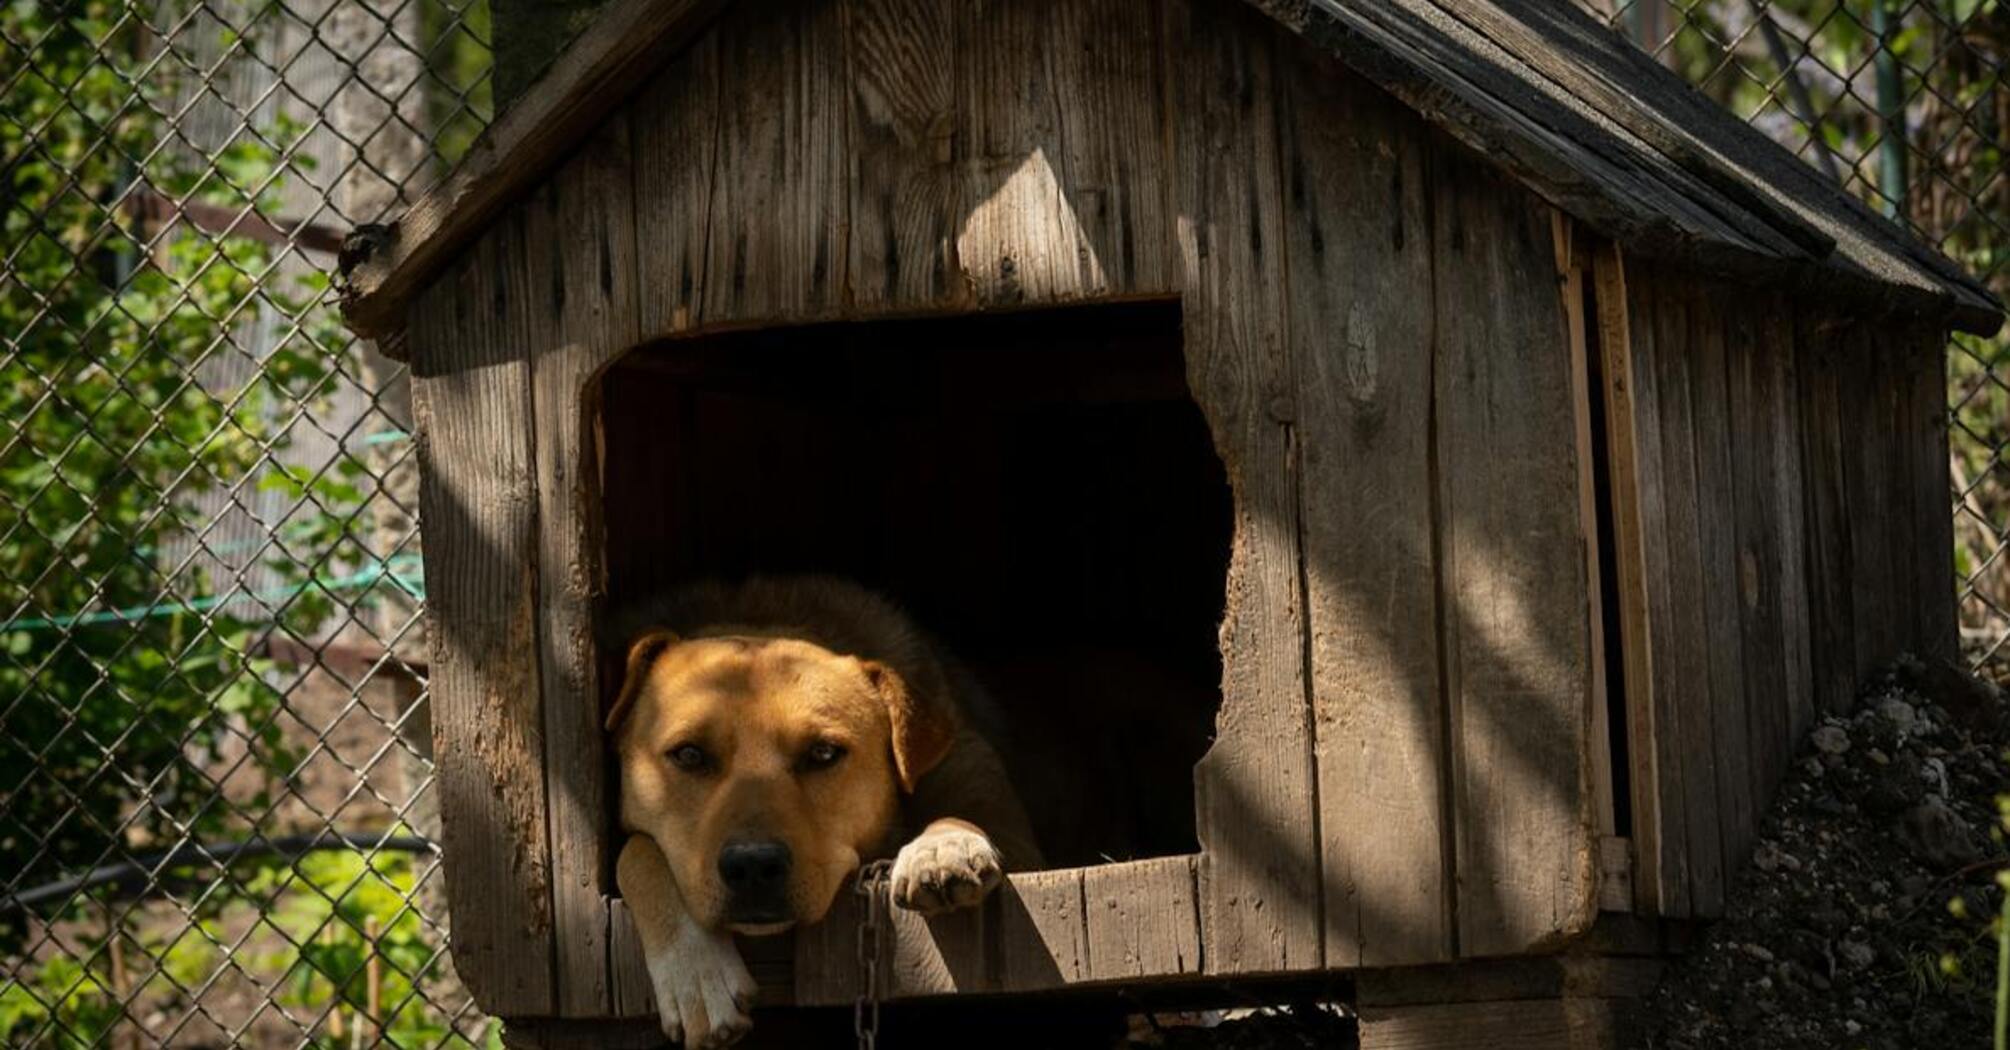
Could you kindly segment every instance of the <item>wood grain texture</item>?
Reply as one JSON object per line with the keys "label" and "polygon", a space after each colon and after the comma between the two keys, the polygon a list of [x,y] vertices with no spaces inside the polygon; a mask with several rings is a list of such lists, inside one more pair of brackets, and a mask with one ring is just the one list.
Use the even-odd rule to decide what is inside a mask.
{"label": "wood grain texture", "polygon": [[[1642,434],[1642,421],[1656,418],[1656,403],[1638,399],[1636,331],[1625,258],[1616,246],[1602,240],[1593,246],[1594,321],[1605,398],[1609,485],[1613,507],[1614,555],[1627,735],[1636,910],[1644,914],[1659,914],[1663,899],[1664,814],[1661,809],[1661,773],[1653,700],[1653,617],[1650,603],[1652,575],[1646,531],[1651,496],[1658,516],[1659,445],[1649,443],[1654,433]],[[1683,878],[1678,867],[1668,877]]]}
{"label": "wood grain texture", "polygon": [[1102,981],[1200,974],[1203,962],[1195,907],[1196,863],[1193,857],[1173,857],[1137,862],[1114,868],[1096,867],[1083,870],[1082,896],[1085,934],[1083,956],[1086,979]]}
{"label": "wood grain texture", "polygon": [[654,1017],[653,988],[641,942],[624,900],[618,898],[606,898],[608,937],[608,964],[611,1015],[617,1017]]}
{"label": "wood grain texture", "polygon": [[1499,1050],[1616,1050],[1620,1043],[1612,1001],[1591,998],[1583,999],[1546,999],[1362,1008],[1360,1012],[1360,1050],[1446,1050],[1482,1046]]}
{"label": "wood grain texture", "polygon": [[509,205],[533,189],[569,157],[574,147],[670,56],[682,49],[726,4],[721,0],[616,0],[608,5],[525,94],[498,116],[446,178],[398,218],[391,238],[345,272],[344,317],[358,332],[374,339],[393,334],[406,325],[406,308],[444,270],[473,246]]}
{"label": "wood grain texture", "polygon": [[1796,314],[1796,352],[1801,398],[1801,448],[1808,545],[1812,659],[1816,702],[1821,712],[1844,714],[1854,702],[1856,671],[1854,605],[1856,594],[1848,476],[1843,439],[1854,427],[1845,423],[1843,392],[1846,372],[1852,367],[1835,320],[1807,308]]}
{"label": "wood grain texture", "polygon": [[[1808,545],[1803,494],[1799,389],[1803,382],[1799,372],[1792,303],[1784,297],[1767,297],[1759,318],[1760,351],[1770,373],[1773,509],[1778,558],[1777,576],[1785,698],[1788,717],[1784,740],[1790,757],[1813,726],[1816,718],[1815,686],[1811,650],[1812,629],[1807,571]],[[1746,854],[1740,852],[1731,859],[1742,860]]]}
{"label": "wood grain texture", "polygon": [[421,470],[420,511],[428,539],[424,553],[432,618],[431,705],[447,891],[456,913],[454,949],[458,973],[486,1012],[519,1016],[548,1016],[556,1004],[550,940],[553,927],[537,621],[537,479],[530,424],[532,416],[525,305],[507,276],[524,249],[523,224],[514,217],[497,225],[419,300],[412,338],[426,350],[412,383]]}
{"label": "wood grain texture", "polygon": [[968,153],[958,158],[960,207],[955,239],[957,261],[972,298],[983,307],[1065,301],[1115,292],[1162,291],[1171,287],[1171,236],[1166,223],[1161,104],[1158,4],[1133,0],[983,0],[952,5],[956,21],[955,89],[960,120],[959,139]]}
{"label": "wood grain texture", "polygon": [[701,326],[790,323],[838,314],[848,280],[847,224],[846,61],[841,5],[820,0],[787,0],[781,3],[739,6],[721,18],[717,28],[721,85],[713,101],[718,110],[717,138],[712,148],[713,177],[708,206],[702,304],[696,321]]}
{"label": "wood grain texture", "polygon": [[1288,343],[1283,208],[1274,105],[1273,38],[1252,14],[1206,0],[1172,0],[1167,5],[1169,109],[1175,116],[1172,163],[1189,382],[1213,432],[1235,493],[1235,524],[1220,641],[1224,692],[1214,744],[1196,769],[1197,833],[1202,846],[1201,915],[1208,970],[1215,973],[1276,972],[1316,968],[1322,963],[1318,829],[1306,810],[1315,793],[1303,648],[1305,644],[1299,549],[1298,469],[1291,434],[1295,404]]}
{"label": "wood grain texture", "polygon": [[1694,334],[1715,319],[1710,305],[1691,286],[1664,277],[1655,294],[1655,360],[1665,519],[1663,538],[1670,614],[1665,647],[1658,647],[1656,691],[1661,730],[1673,733],[1680,756],[1681,781],[1671,786],[1682,793],[1683,829],[1692,914],[1705,917],[1721,915],[1725,897],[1727,867],[1720,830],[1721,814],[1717,772],[1718,746],[1710,694],[1710,661],[1701,526],[1702,504],[1690,371],[1695,357]]}
{"label": "wood grain texture", "polygon": [[1737,859],[1747,856],[1754,840],[1759,813],[1752,804],[1753,739],[1747,714],[1746,665],[1742,648],[1735,459],[1744,453],[1733,438],[1724,324],[1716,294],[1706,289],[1696,295],[1687,351],[1691,363],[1688,372],[1698,484],[1696,491],[1702,578],[1700,601],[1705,617],[1705,664],[1698,671],[1711,716],[1717,797],[1721,806],[1720,831],[1727,870],[1734,871]]}
{"label": "wood grain texture", "polygon": [[609,841],[619,795],[608,790],[608,757],[603,731],[594,607],[603,590],[593,428],[596,374],[601,365],[637,342],[634,223],[631,202],[631,152],[625,119],[616,116],[540,189],[521,203],[527,252],[520,261],[514,297],[524,304],[531,369],[538,481],[540,662],[544,700],[545,761],[552,868],[557,1017],[599,1016],[611,1009],[604,892],[611,883],[608,861],[618,846]]}
{"label": "wood grain texture", "polygon": [[846,24],[850,62],[851,227],[849,241],[853,304],[864,312],[900,304],[959,303],[968,299],[954,250],[961,202],[955,150],[962,119],[957,107],[956,23],[965,5],[946,5],[926,0],[848,0]]}
{"label": "wood grain texture", "polygon": [[1301,47],[1283,67],[1287,260],[1292,276],[1290,334],[1304,502],[1303,545],[1324,890],[1325,956],[1328,966],[1393,965],[1453,958],[1445,813],[1448,771],[1439,663],[1432,502],[1432,327],[1425,310],[1433,280],[1421,123],[1375,88]]}
{"label": "wood grain texture", "polygon": [[[1084,868],[1013,874],[979,909],[930,919],[896,908],[889,912],[889,936],[881,956],[880,990],[889,1001],[955,994],[1040,992],[1103,982],[1198,975],[1202,963],[1195,898],[1195,857],[1173,857]],[[849,891],[841,894],[823,922],[796,931],[793,1002],[804,1006],[849,1005],[861,988],[855,941],[859,902]]]}
{"label": "wood grain texture", "polygon": [[1569,341],[1556,289],[1549,212],[1521,189],[1507,185],[1462,152],[1443,148],[1431,158],[1437,356],[1434,381],[1444,684],[1450,705],[1457,866],[1459,951],[1468,956],[1520,953],[1555,944],[1589,926],[1596,913],[1596,862],[1589,779],[1589,605],[1583,557]]}
{"label": "wood grain texture", "polygon": [[718,172],[715,159],[723,113],[718,100],[723,87],[718,33],[708,31],[661,70],[628,107],[633,148],[634,203],[638,264],[636,294],[640,313],[639,338],[654,338],[691,331],[699,325],[708,279],[708,221]]}
{"label": "wood grain texture", "polygon": [[[1562,213],[1551,210],[1552,236],[1570,355],[1580,530],[1583,537],[1589,629],[1588,643],[1590,694],[1588,725],[1592,812],[1600,840],[1619,834],[1610,690],[1611,658],[1618,652],[1608,618],[1604,545],[1610,542],[1601,523],[1607,512],[1600,479],[1602,438],[1594,435],[1602,405],[1602,391],[1593,391],[1594,353],[1588,297],[1594,279],[1589,240],[1578,235],[1572,221]],[[1601,896],[1608,882],[1601,876]]]}
{"label": "wood grain texture", "polygon": [[[1673,647],[1674,607],[1669,603],[1667,525],[1668,520],[1660,428],[1660,331],[1654,320],[1664,273],[1631,260],[1625,285],[1613,291],[1624,299],[1625,333],[1608,347],[1608,411],[1614,423],[1614,450],[1624,441],[1634,447],[1631,477],[1614,477],[1620,532],[1629,531],[1625,520],[1637,514],[1633,541],[1626,541],[1625,557],[1638,557],[1638,597],[1629,600],[1628,620],[1640,619],[1640,630],[1627,638],[1626,715],[1634,765],[1634,840],[1645,878],[1634,881],[1634,890],[1653,894],[1642,902],[1641,912],[1678,918],[1688,916],[1688,820],[1682,781],[1680,730],[1667,722],[1665,651]],[[1622,587],[1629,582],[1622,560]],[[1611,359],[1612,350],[1623,350],[1619,360]],[[1599,310],[1611,310],[1602,297]]]}
{"label": "wood grain texture", "polygon": [[1946,333],[1933,326],[1922,326],[1909,336],[1905,429],[1901,437],[1914,525],[1913,602],[1918,614],[1915,643],[1920,655],[1955,661],[1959,649],[1953,545],[1952,495],[1949,474],[1949,429]]}
{"label": "wood grain texture", "polygon": [[1746,694],[1747,731],[1752,742],[1749,805],[1762,814],[1783,777],[1792,752],[1780,586],[1781,576],[1776,479],[1777,464],[1775,375],[1760,318],[1750,304],[1724,311],[1738,559],[1741,633]]}
{"label": "wood grain texture", "polygon": [[1892,560],[1887,546],[1892,493],[1885,444],[1891,432],[1890,413],[1879,411],[1880,348],[1873,333],[1854,327],[1838,334],[1841,438],[1851,549],[1852,609],[1855,629],[1853,689],[1898,649],[1902,610],[1893,607]]}

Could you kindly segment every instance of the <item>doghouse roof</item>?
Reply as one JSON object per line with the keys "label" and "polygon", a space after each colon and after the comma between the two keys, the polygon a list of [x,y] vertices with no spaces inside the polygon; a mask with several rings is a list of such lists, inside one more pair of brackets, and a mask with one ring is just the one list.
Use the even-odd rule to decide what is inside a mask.
{"label": "doghouse roof", "polygon": [[[1829,294],[1987,334],[1999,327],[2004,307],[1983,285],[1702,94],[1621,37],[1564,0],[1245,0],[1309,43],[1330,53],[1487,158],[1545,200],[1637,253],[1684,261],[1701,269]],[[406,305],[514,200],[533,188],[663,63],[707,27],[726,0],[614,0],[535,85],[491,126],[456,171],[389,228],[360,228],[343,248],[345,313],[353,327],[399,354]]]}

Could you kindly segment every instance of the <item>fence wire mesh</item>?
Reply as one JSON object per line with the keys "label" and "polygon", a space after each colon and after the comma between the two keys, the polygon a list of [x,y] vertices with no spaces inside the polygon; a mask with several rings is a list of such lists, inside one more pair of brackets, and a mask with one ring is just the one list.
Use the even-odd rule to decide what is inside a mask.
{"label": "fence wire mesh", "polygon": [[[403,370],[340,327],[329,282],[344,231],[390,218],[452,165],[491,115],[487,0],[8,0],[0,11],[0,595],[0,1040],[9,1046],[488,1046],[498,1035],[454,981],[434,841],[414,472]],[[2010,6],[1996,0],[1583,0],[1700,88],[2009,293]],[[1978,667],[2010,659],[2010,567],[2003,548],[2010,511],[2010,386],[2002,375],[2010,340],[1960,338],[1950,366],[1951,496],[1964,641]]]}

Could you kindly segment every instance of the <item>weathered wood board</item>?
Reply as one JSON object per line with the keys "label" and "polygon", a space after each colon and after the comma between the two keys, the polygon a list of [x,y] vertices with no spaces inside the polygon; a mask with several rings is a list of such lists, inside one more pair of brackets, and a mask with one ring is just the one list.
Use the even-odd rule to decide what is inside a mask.
{"label": "weathered wood board", "polygon": [[618,795],[609,790],[593,610],[604,588],[599,562],[599,504],[594,449],[594,378],[601,364],[637,342],[635,255],[630,142],[625,118],[617,116],[529,200],[523,210],[527,251],[517,263],[518,297],[526,304],[538,475],[540,659],[545,721],[545,759],[552,872],[557,1016],[599,1016],[610,1010],[604,893],[610,877],[606,836]]}
{"label": "weathered wood board", "polygon": [[420,511],[428,539],[425,549],[430,611],[432,722],[448,896],[457,906],[455,950],[462,979],[483,1002],[519,1004],[526,1014],[547,1015],[555,1005],[550,939],[553,928],[542,696],[537,642],[538,496],[527,338],[527,306],[509,276],[524,244],[522,219],[514,216],[496,226],[419,302],[412,333],[428,350],[412,381],[421,470]]}
{"label": "weathered wood board", "polygon": [[1303,550],[1324,890],[1325,956],[1328,966],[1389,965],[1448,958],[1451,950],[1449,830],[1445,714],[1439,678],[1437,579],[1432,489],[1432,324],[1415,302],[1431,293],[1433,275],[1424,147],[1396,103],[1329,62],[1299,51],[1283,68],[1287,260],[1293,278],[1290,329],[1304,498]]}
{"label": "weathered wood board", "polygon": [[1322,960],[1317,816],[1306,811],[1315,790],[1303,647],[1304,599],[1300,567],[1300,464],[1292,440],[1294,413],[1286,311],[1284,216],[1275,113],[1274,37],[1252,13],[1204,0],[1171,0],[1166,4],[1173,175],[1190,386],[1209,420],[1234,489],[1236,513],[1226,612],[1221,626],[1223,698],[1215,742],[1196,773],[1198,835],[1202,846],[1201,919],[1209,970],[1225,974],[1316,969]]}
{"label": "weathered wood board", "polygon": [[1436,359],[1434,363],[1436,494],[1444,685],[1449,705],[1459,950],[1468,957],[1520,953],[1559,942],[1588,927],[1596,914],[1596,844],[1591,807],[1589,618],[1569,342],[1556,285],[1550,211],[1524,194],[1506,189],[1461,152],[1445,149],[1432,156]]}

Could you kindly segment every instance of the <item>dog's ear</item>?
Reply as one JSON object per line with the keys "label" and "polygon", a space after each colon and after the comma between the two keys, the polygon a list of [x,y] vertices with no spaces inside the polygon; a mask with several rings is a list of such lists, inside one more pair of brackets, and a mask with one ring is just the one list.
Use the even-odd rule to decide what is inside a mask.
{"label": "dog's ear", "polygon": [[954,741],[955,725],[948,712],[939,705],[916,696],[902,677],[890,667],[876,661],[865,660],[861,665],[868,679],[887,706],[890,720],[892,749],[896,770],[903,792],[912,793],[920,779],[946,757]]}
{"label": "dog's ear", "polygon": [[658,627],[645,630],[630,642],[620,691],[613,707],[606,716],[605,731],[611,734],[616,732],[628,715],[647,675],[648,669],[667,648],[679,640],[676,634],[668,629]]}

